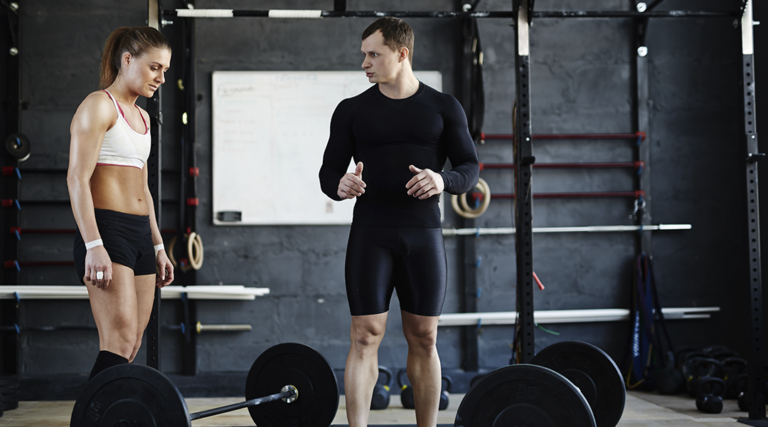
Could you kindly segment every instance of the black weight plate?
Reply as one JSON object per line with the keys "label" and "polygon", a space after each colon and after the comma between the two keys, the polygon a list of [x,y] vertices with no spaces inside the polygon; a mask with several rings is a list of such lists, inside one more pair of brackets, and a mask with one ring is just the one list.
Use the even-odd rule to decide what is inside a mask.
{"label": "black weight plate", "polygon": [[455,421],[455,427],[490,427],[525,426],[548,427],[596,427],[595,420],[588,403],[578,389],[563,376],[547,368],[535,365],[520,364],[500,368],[481,377],[469,390],[459,406]]}
{"label": "black weight plate", "polygon": [[247,400],[279,393],[285,385],[294,385],[298,391],[298,397],[293,403],[286,403],[281,400],[247,408],[256,425],[260,427],[291,427],[295,426],[308,427],[328,427],[333,421],[339,406],[339,395],[337,379],[331,366],[321,354],[306,345],[294,343],[284,343],[271,347],[259,356],[252,366],[247,377],[245,395]]}
{"label": "black weight plate", "polygon": [[9,154],[20,162],[27,160],[30,156],[31,150],[31,144],[28,138],[24,135],[20,133],[15,133],[10,135],[6,138],[5,145],[6,149]]}
{"label": "black weight plate", "polygon": [[70,427],[102,427],[125,426],[158,427],[190,427],[191,423],[188,410],[184,399],[176,387],[163,373],[142,365],[124,364],[106,369],[89,381],[78,398],[73,409],[70,423]]}
{"label": "black weight plate", "polygon": [[549,368],[565,376],[579,388],[591,406],[598,427],[613,427],[617,425],[623,413],[626,397],[626,391],[622,374],[612,359],[598,347],[584,342],[570,341],[554,344],[542,350],[532,359],[531,363]]}

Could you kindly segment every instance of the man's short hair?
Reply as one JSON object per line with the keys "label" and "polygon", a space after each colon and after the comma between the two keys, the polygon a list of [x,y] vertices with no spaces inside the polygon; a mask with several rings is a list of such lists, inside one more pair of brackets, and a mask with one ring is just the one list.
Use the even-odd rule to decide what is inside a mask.
{"label": "man's short hair", "polygon": [[377,20],[365,29],[362,35],[362,40],[364,40],[377,31],[381,31],[385,44],[395,52],[405,46],[409,52],[408,59],[412,64],[414,41],[414,33],[411,27],[403,20],[395,17],[385,17]]}

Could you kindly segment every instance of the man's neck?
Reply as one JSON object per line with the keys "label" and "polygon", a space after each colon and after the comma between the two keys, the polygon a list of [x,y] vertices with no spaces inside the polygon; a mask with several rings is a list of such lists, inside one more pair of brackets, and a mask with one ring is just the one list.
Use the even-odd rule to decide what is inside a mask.
{"label": "man's neck", "polygon": [[400,73],[394,81],[385,83],[380,83],[378,84],[380,92],[390,99],[404,99],[416,94],[420,86],[418,79],[414,75],[411,69],[407,68]]}

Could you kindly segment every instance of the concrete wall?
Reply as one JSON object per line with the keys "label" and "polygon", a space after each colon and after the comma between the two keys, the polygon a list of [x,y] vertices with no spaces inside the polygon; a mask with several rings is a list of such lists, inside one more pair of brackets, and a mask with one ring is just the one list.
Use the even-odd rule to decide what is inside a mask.
{"label": "concrete wall", "polygon": [[[207,323],[250,323],[257,327],[252,333],[199,336],[198,367],[201,372],[246,371],[259,353],[278,342],[297,341],[316,347],[337,370],[343,368],[348,348],[349,318],[342,271],[349,227],[213,227],[211,199],[211,72],[219,70],[359,70],[359,35],[372,19],[280,20],[238,18],[196,21],[197,142],[199,206],[197,230],[205,242],[205,264],[198,274],[198,284],[270,287],[270,295],[250,302],[198,302],[198,318]],[[709,19],[659,19],[650,23],[648,40],[650,64],[651,158],[653,223],[692,223],[694,230],[654,234],[654,264],[663,306],[720,306],[723,311],[709,320],[669,322],[670,330],[677,345],[725,344],[745,352],[743,313],[746,302],[746,256],[741,119],[739,34],[729,18]],[[24,168],[65,168],[68,161],[68,125],[80,101],[97,86],[98,63],[104,41],[113,27],[145,24],[146,2],[118,2],[29,0],[23,8],[23,97],[30,105],[23,115],[23,130],[34,141],[33,155]],[[634,132],[634,25],[628,20],[583,20],[541,19],[532,27],[532,120],[534,133]],[[534,265],[547,290],[535,294],[537,309],[627,308],[637,237],[627,234],[535,234]],[[485,56],[486,133],[510,133],[514,82],[514,32],[507,19],[479,21]],[[22,336],[22,373],[28,375],[87,372],[98,350],[96,333],[30,334]],[[457,20],[411,19],[416,34],[415,69],[442,71],[444,91],[460,96],[461,31]],[[515,291],[514,241],[511,236],[478,238],[480,311],[514,311]],[[632,199],[545,200],[534,203],[534,227],[631,224]],[[534,172],[534,192],[630,191],[635,180],[628,170],[541,170]],[[175,81],[179,78],[181,53],[176,51],[164,90],[163,199],[178,198],[181,106]],[[544,141],[533,144],[538,162],[633,161],[633,141]],[[560,340],[584,340],[600,346],[619,361],[628,345],[628,323],[547,325],[560,336],[537,332],[537,350]],[[91,321],[88,302],[22,302],[22,323],[29,325],[60,323],[79,324]],[[508,363],[513,327],[483,326],[480,342],[481,367],[488,369]],[[67,260],[71,255],[71,236],[24,236],[21,259]],[[381,365],[404,367],[407,348],[402,336],[397,299],[393,299],[387,334],[379,353]],[[450,282],[444,313],[459,312],[462,290],[462,238],[447,237]],[[24,176],[22,198],[67,200],[64,174]],[[268,9],[273,8],[331,9],[331,1],[196,1],[196,8]],[[69,206],[63,205],[22,210],[22,226],[33,228],[74,227]],[[457,2],[447,0],[379,1],[348,1],[353,10],[458,10]],[[629,0],[539,0],[536,9],[628,10]],[[71,268],[29,268],[22,271],[21,284],[77,284]],[[440,328],[438,345],[444,369],[461,367],[460,328]],[[512,226],[512,203],[498,199],[476,223],[484,228]],[[482,162],[511,162],[512,152],[509,142],[491,141],[477,148]],[[163,370],[180,371],[179,337],[166,333],[162,349]],[[719,10],[721,1],[668,0],[660,9]],[[497,194],[513,190],[510,172],[487,171],[480,174]],[[163,228],[175,228],[178,212],[175,203],[163,204]],[[162,323],[180,322],[177,304],[165,303]],[[480,10],[508,10],[511,1],[483,0]],[[463,221],[449,209],[443,227],[460,227]],[[163,30],[176,44],[179,22]],[[181,2],[165,2],[167,8],[182,7]]]}

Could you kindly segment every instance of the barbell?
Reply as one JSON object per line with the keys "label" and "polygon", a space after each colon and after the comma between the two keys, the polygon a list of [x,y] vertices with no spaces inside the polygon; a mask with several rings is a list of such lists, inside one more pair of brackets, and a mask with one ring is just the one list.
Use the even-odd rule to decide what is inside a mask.
{"label": "barbell", "polygon": [[160,372],[142,365],[126,364],[109,368],[95,376],[86,386],[75,403],[70,422],[70,427],[191,427],[191,421],[241,409],[248,408],[251,417],[258,427],[289,426],[327,427],[332,423],[339,405],[338,384],[333,370],[325,358],[312,348],[301,344],[286,343],[274,346],[262,353],[253,364],[246,379],[245,393],[246,401],[190,414],[183,396],[169,378]]}
{"label": "barbell", "polygon": [[554,344],[541,351],[531,360],[531,364],[520,364],[503,367],[482,376],[475,380],[459,406],[454,427],[500,427],[504,426],[571,427],[613,427],[617,425],[623,412],[626,396],[626,391],[621,373],[614,361],[603,351],[588,343],[572,341]]}

